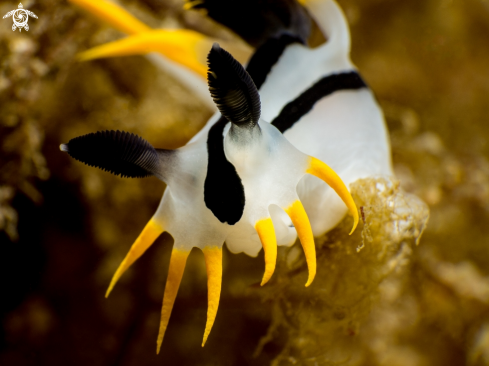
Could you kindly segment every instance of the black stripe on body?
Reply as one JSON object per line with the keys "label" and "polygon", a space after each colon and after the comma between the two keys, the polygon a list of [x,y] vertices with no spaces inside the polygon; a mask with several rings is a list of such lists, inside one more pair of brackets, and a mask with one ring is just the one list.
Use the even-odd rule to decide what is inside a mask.
{"label": "black stripe on body", "polygon": [[271,123],[283,133],[290,128],[314,107],[315,103],[327,96],[335,92],[343,90],[353,90],[368,87],[356,71],[342,73],[329,75],[321,79],[295,99],[284,106],[279,114]]}
{"label": "black stripe on body", "polygon": [[284,34],[280,36],[281,37],[268,39],[264,44],[255,51],[247,65],[246,70],[253,80],[257,88],[260,89],[269,74],[271,69],[279,59],[287,46],[293,43],[302,43],[300,39],[291,35]]}
{"label": "black stripe on body", "polygon": [[244,188],[240,178],[235,168],[226,158],[224,151],[223,129],[228,122],[223,116],[213,125],[209,131],[207,140],[208,160],[207,174],[204,185],[204,200],[206,205],[219,220],[223,223],[227,222],[229,225],[233,225],[241,219],[244,210],[245,202]]}

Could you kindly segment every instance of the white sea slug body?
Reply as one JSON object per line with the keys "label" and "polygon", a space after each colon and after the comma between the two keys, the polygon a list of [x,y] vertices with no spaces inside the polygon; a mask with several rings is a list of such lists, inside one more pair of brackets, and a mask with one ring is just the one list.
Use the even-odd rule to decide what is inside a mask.
{"label": "white sea slug body", "polygon": [[[275,266],[277,245],[292,245],[298,235],[307,259],[309,274],[306,286],[312,282],[317,269],[313,236],[318,236],[334,227],[350,209],[357,225],[358,213],[346,186],[359,178],[376,175],[391,175],[390,152],[383,116],[372,94],[349,60],[350,42],[348,27],[340,9],[333,0],[309,0],[305,4],[328,41],[315,49],[305,45],[305,38],[309,33],[309,16],[295,0],[287,0],[285,6],[293,20],[289,28],[278,25],[264,26],[262,38],[244,32],[241,36],[258,47],[245,70],[232,56],[217,45],[213,46],[208,56],[208,81],[210,93],[219,110],[199,133],[184,147],[174,150],[155,149],[146,141],[132,134],[116,131],[107,131],[78,137],[60,147],[76,159],[123,176],[136,177],[155,175],[168,184],[158,209],[134,244],[114,276],[107,295],[124,272],[153,242],[163,231],[168,231],[175,239],[164,296],[157,350],[161,345],[189,252],[194,247],[202,248],[206,260],[209,294],[208,318],[204,335],[204,344],[212,327],[218,307],[222,270],[222,246],[225,240],[231,251],[256,256],[261,248],[265,249],[265,272],[262,283],[269,281]],[[138,34],[129,44],[129,50],[140,50],[133,44],[150,39],[155,42],[160,38]],[[209,16],[218,19],[222,15],[209,4]],[[271,15],[265,12],[264,20]]]}

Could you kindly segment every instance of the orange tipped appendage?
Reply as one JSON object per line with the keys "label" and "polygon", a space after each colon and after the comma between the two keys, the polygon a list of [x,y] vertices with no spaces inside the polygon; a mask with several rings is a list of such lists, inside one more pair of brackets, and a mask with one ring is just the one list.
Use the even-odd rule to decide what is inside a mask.
{"label": "orange tipped appendage", "polygon": [[147,30],[149,31],[130,36],[126,38],[95,47],[79,54],[78,57],[80,61],[86,61],[99,58],[123,56],[144,54],[152,52],[158,52],[169,59],[190,69],[205,78],[207,75],[207,67],[205,62],[208,49],[212,46],[212,42],[204,36],[197,32],[189,30]]}
{"label": "orange tipped appendage", "polygon": [[352,229],[350,235],[353,233],[357,226],[359,221],[359,217],[358,210],[354,201],[351,195],[346,186],[336,172],[323,162],[313,157],[310,157],[309,166],[306,172],[315,176],[321,179],[327,183],[331,188],[333,188],[347,206],[353,216],[354,220],[354,224]]}
{"label": "orange tipped appendage", "polygon": [[314,239],[312,231],[308,217],[302,204],[298,199],[289,207],[285,210],[291,219],[295,227],[306,257],[309,273],[307,282],[305,286],[308,287],[314,279],[316,272],[316,255]]}
{"label": "orange tipped appendage", "polygon": [[272,220],[269,216],[269,218],[263,219],[256,222],[255,228],[259,236],[264,250],[265,258],[265,271],[262,279],[261,286],[267,283],[273,274],[275,269],[277,256],[277,244],[275,232]]}
{"label": "orange tipped appendage", "polygon": [[187,259],[190,252],[174,248],[173,248],[171,256],[166,284],[164,292],[159,331],[157,341],[157,355],[159,353],[168,324],[169,320],[176,297],[183,275]]}
{"label": "orange tipped appendage", "polygon": [[152,219],[148,223],[143,230],[130,249],[126,256],[122,262],[119,266],[112,279],[108,289],[106,293],[106,297],[108,297],[113,288],[119,279],[126,270],[143,254],[164,231],[163,227]]}
{"label": "orange tipped appendage", "polygon": [[148,31],[152,29],[137,19],[121,7],[111,2],[103,0],[69,0],[70,2],[79,6],[106,22],[116,29],[127,34],[135,34]]}
{"label": "orange tipped appendage", "polygon": [[222,279],[222,247],[212,246],[207,246],[202,249],[205,257],[206,267],[208,279],[208,305],[206,325],[203,338],[202,346],[203,348],[209,335],[215,320],[219,304]]}

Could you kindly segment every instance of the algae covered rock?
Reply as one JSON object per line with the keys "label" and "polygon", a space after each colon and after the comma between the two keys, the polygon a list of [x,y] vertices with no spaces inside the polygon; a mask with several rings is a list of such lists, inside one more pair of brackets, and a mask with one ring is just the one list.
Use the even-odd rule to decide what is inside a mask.
{"label": "algae covered rock", "polygon": [[351,185],[352,194],[362,214],[363,224],[352,236],[347,235],[351,218],[345,219],[340,226],[317,240],[318,254],[318,272],[314,282],[308,289],[303,286],[306,268],[300,248],[296,246],[281,252],[280,270],[266,296],[273,301],[272,323],[267,336],[262,340],[257,352],[279,332],[286,339],[284,349],[274,361],[275,365],[290,364],[317,365],[343,364],[354,365],[363,363],[374,337],[383,342],[383,336],[373,331],[370,324],[377,308],[383,306],[380,300],[384,295],[386,285],[388,291],[402,291],[402,281],[391,281],[409,272],[412,254],[428,222],[429,212],[427,205],[416,196],[401,190],[397,180],[382,178],[368,178],[359,180]]}

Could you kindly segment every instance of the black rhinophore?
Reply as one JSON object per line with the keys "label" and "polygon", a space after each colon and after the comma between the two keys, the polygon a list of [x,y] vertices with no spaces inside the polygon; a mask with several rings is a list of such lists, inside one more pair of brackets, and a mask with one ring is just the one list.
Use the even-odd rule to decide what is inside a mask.
{"label": "black rhinophore", "polygon": [[253,81],[250,76],[239,62],[230,54],[215,43],[210,51],[208,55],[208,80],[209,90],[213,99],[222,115],[229,121],[238,126],[247,126],[251,127],[255,126],[260,117],[260,97],[257,89]]}
{"label": "black rhinophore", "polygon": [[71,157],[84,163],[123,177],[138,178],[145,177],[154,174],[158,166],[158,153],[151,144],[142,138],[131,133],[120,131],[107,130],[77,137],[72,139],[66,144],[60,146],[61,150],[67,152]]}

